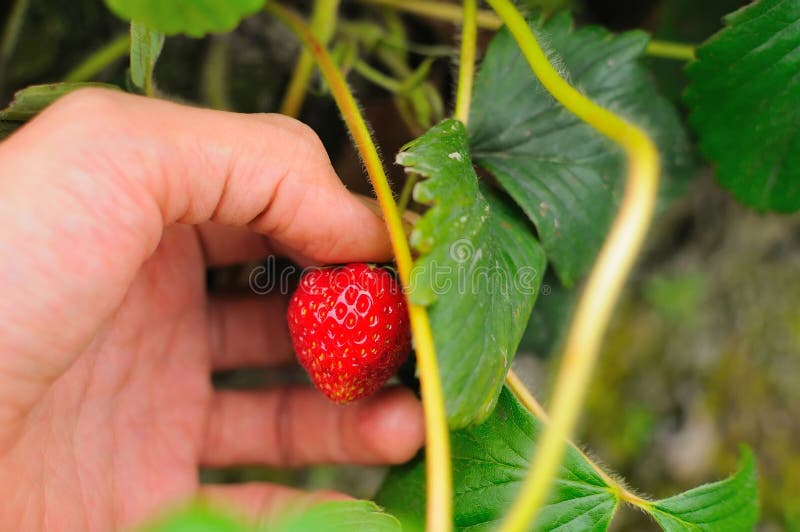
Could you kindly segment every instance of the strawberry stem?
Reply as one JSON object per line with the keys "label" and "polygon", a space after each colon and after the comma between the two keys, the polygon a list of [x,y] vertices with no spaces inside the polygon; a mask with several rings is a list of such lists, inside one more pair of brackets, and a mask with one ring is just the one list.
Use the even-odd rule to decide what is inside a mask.
{"label": "strawberry stem", "polygon": [[[575,450],[609,487],[617,499],[649,512],[652,511],[652,502],[637,495],[627,488],[587,455],[570,439],[567,444]],[[506,385],[513,394],[528,411],[532,415],[546,425],[550,423],[550,418],[543,407],[512,369],[506,375]]]}
{"label": "strawberry stem", "polygon": [[628,159],[628,175],[620,208],[596,262],[590,274],[570,325],[552,398],[552,416],[537,447],[529,473],[500,530],[507,532],[527,530],[547,498],[565,452],[567,442],[576,425],[602,341],[615,304],[641,247],[654,210],[659,178],[659,159],[657,150],[648,135],[638,128],[591,101],[568,83],[551,64],[525,19],[510,0],[487,0],[513,36],[534,73],[550,94],[566,108],[601,133],[621,146]]}
{"label": "strawberry stem", "polygon": [[459,61],[459,70],[454,117],[459,120],[466,126],[468,121],[471,100],[473,79],[474,77],[477,35],[477,0],[463,0],[463,11],[461,45]]}
{"label": "strawberry stem", "polygon": [[691,61],[695,59],[696,47],[693,45],[653,39],[651,39],[646,48],[645,53],[650,56],[655,57],[687,61]]}
{"label": "strawberry stem", "polygon": [[[454,4],[444,3],[439,0],[359,0],[363,3],[380,6],[415,15],[457,24],[461,22],[464,15],[464,11]],[[696,46],[695,45],[654,39],[649,42],[644,53],[649,56],[676,60],[689,61],[694,59]],[[491,10],[478,9],[476,13],[477,26],[483,30],[494,31],[499,30],[504,22]],[[548,15],[552,10],[552,5],[549,10],[543,3],[541,7]]]}
{"label": "strawberry stem", "polygon": [[[408,289],[413,263],[400,214],[395,204],[391,189],[375,145],[358,105],[341,72],[326,50],[302,19],[292,11],[270,1],[265,9],[288,27],[301,41],[317,62],[319,69],[327,83],[364,162],[387,225],[397,264],[399,277],[404,288]],[[449,434],[441,384],[432,333],[426,309],[409,301],[408,306],[420,377],[426,432],[427,510],[427,529],[439,532],[449,532],[452,528],[452,477]]]}
{"label": "strawberry stem", "polygon": [[[295,117],[299,115],[307,94],[308,87],[313,71],[314,59],[308,49],[304,48],[299,56],[282,102],[279,113]],[[340,0],[315,0],[311,15],[310,30],[317,39],[323,44],[327,44],[334,32]]]}
{"label": "strawberry stem", "polygon": [[90,80],[104,69],[116,61],[120,60],[128,54],[130,45],[130,36],[129,31],[119,35],[105,45],[93,52],[74,68],[64,77],[64,81],[71,82],[77,82]]}
{"label": "strawberry stem", "polygon": [[[412,14],[455,23],[460,22],[463,16],[463,10],[454,4],[442,2],[438,0],[360,0],[364,3],[385,7]],[[477,26],[489,30],[498,30],[503,24],[496,14],[489,10],[477,10],[476,15]]]}
{"label": "strawberry stem", "polygon": [[398,209],[401,213],[405,213],[410,202],[413,196],[413,190],[420,176],[414,172],[407,175],[406,180],[400,194],[397,204]]}

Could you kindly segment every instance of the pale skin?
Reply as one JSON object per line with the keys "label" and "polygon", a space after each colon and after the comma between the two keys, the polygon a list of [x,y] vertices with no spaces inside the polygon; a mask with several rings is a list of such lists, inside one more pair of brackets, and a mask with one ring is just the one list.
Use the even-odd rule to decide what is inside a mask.
{"label": "pale skin", "polygon": [[198,496],[217,500],[265,520],[287,505],[307,504],[336,494],[304,494],[274,485],[199,486],[197,468],[244,464],[296,466],[318,463],[396,464],[410,459],[424,442],[421,407],[409,390],[391,389],[352,405],[336,406],[311,387],[290,387],[238,392],[212,390],[212,370],[286,365],[294,361],[285,321],[285,295],[221,297],[206,293],[205,268],[284,254],[304,264],[388,260],[392,254],[382,220],[341,185],[316,134],[298,122],[278,115],[244,115],[197,109],[120,93],[90,89],[65,96],[0,144],[0,369],[0,521],[7,530],[102,531],[129,527],[174,504]]}

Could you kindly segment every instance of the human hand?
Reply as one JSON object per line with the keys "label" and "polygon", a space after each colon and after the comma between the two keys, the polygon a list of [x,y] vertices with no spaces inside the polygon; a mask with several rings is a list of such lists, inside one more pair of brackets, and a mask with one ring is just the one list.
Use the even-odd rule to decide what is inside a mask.
{"label": "human hand", "polygon": [[285,295],[220,299],[206,294],[204,269],[283,253],[301,262],[384,261],[392,255],[382,221],[341,186],[316,135],[297,121],[277,115],[244,115],[202,110],[110,91],[83,90],[64,97],[0,145],[0,285],[6,290],[0,302],[0,525],[5,530],[110,530],[134,524],[161,508],[199,493],[227,499],[257,514],[272,511],[298,494],[286,488],[264,485],[198,486],[197,467],[253,463],[288,466],[327,462],[392,463],[408,460],[423,442],[421,407],[409,391],[396,389],[345,407],[334,405],[312,388],[292,387],[245,392],[213,391],[209,377],[213,370],[250,366],[273,366],[293,361],[285,320]]}

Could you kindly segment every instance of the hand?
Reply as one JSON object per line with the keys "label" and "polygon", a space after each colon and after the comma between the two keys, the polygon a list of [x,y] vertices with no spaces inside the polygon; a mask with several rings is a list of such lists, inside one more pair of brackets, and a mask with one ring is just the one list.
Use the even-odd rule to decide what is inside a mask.
{"label": "hand", "polygon": [[256,513],[272,511],[297,494],[285,487],[258,485],[218,487],[198,486],[197,467],[250,463],[289,466],[326,462],[389,463],[405,461],[416,452],[424,439],[420,405],[407,390],[394,389],[348,407],[335,406],[312,388],[292,387],[249,392],[213,391],[210,371],[248,366],[276,366],[293,360],[285,322],[285,295],[218,299],[205,293],[205,269],[281,253],[303,262],[386,261],[392,252],[381,220],[342,187],[316,135],[297,121],[277,115],[243,115],[203,110],[109,91],[82,90],[61,99],[0,145],[0,284],[4,291],[0,304],[0,523],[2,530],[110,530],[135,524],[159,509],[199,493],[228,499]]}

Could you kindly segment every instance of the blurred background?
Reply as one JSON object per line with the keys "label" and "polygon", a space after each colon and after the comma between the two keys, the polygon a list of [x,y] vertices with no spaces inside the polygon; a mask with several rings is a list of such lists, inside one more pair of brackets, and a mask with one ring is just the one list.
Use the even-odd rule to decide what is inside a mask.
{"label": "blurred background", "polygon": [[[617,312],[594,380],[579,440],[589,454],[626,479],[636,492],[660,498],[727,475],[734,470],[740,442],[751,446],[757,454],[762,480],[762,530],[800,530],[800,285],[797,281],[800,258],[800,216],[759,215],[737,204],[716,186],[710,167],[701,163],[688,193],[668,206],[655,222],[645,252]],[[276,112],[299,49],[289,32],[262,14],[245,20],[235,32],[201,39],[169,37],[156,69],[157,86],[162,96],[198,105],[247,112]],[[368,72],[352,72],[349,78],[373,127],[386,160],[425,126],[435,123],[452,105],[453,74],[448,62],[456,38],[451,24],[405,15],[400,19],[420,54],[384,54],[379,46],[369,47],[369,31],[354,24],[340,29],[344,37],[359,41],[363,57],[385,73],[412,72],[430,58],[429,80],[415,97],[394,97]],[[109,13],[100,0],[28,0],[15,47],[0,47],[0,107],[5,106],[16,90],[31,84],[62,81],[93,52],[125,35],[128,26]],[[721,27],[721,16],[745,4],[740,0],[574,0],[570,5],[580,24],[599,23],[615,30],[644,29],[661,39],[698,44]],[[548,276],[514,365],[543,403],[548,396],[553,365],[575,295]],[[208,481],[272,480],[314,489],[335,488],[363,498],[371,496],[384,475],[380,468],[322,467],[299,471],[279,471],[248,467],[200,472]],[[320,134],[340,175],[352,190],[370,193],[359,162],[331,99],[317,80],[300,117]],[[214,377],[220,387],[249,387],[305,379],[302,371],[290,367],[283,371],[243,370]],[[665,94],[683,111],[680,99],[686,80],[679,60],[645,59]],[[248,267],[209,272],[209,288],[221,291],[247,290]],[[614,530],[657,530],[642,514],[625,508],[614,520]],[[343,20],[382,19],[381,13],[354,0],[342,0]],[[122,56],[92,78],[125,87],[127,82],[126,62]],[[12,8],[26,0],[0,2],[0,27],[7,27]],[[395,183],[401,188],[405,175],[390,165]],[[305,2],[293,2],[300,10],[308,7]],[[484,46],[492,35],[481,33]]]}

